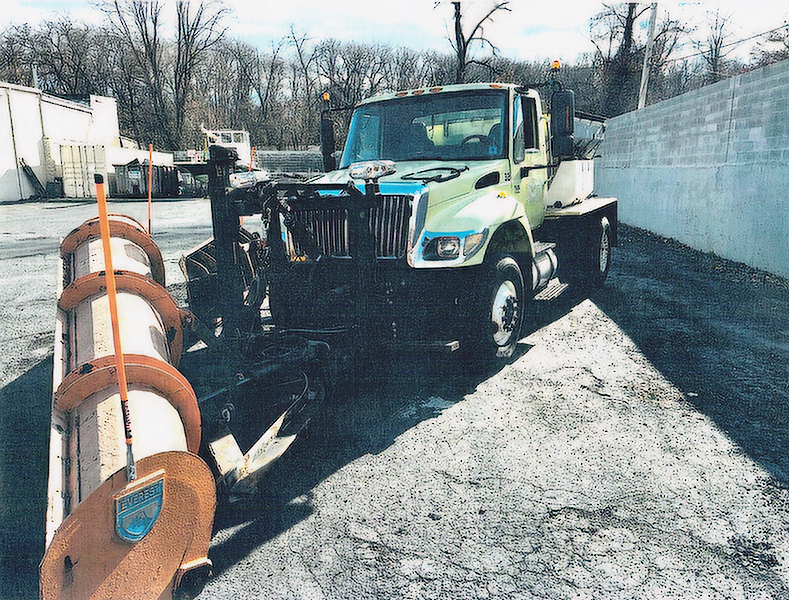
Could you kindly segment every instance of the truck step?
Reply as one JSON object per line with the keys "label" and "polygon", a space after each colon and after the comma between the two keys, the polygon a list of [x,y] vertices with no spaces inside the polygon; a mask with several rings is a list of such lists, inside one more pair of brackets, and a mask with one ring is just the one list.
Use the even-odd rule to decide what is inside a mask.
{"label": "truck step", "polygon": [[553,300],[561,295],[570,286],[566,283],[562,283],[558,278],[553,278],[544,289],[534,296],[534,301],[545,302]]}

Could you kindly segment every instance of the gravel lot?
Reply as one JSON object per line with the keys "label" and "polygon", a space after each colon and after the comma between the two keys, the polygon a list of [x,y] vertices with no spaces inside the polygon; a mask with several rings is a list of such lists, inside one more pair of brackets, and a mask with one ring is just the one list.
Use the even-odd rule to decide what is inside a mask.
{"label": "gravel lot", "polygon": [[[290,452],[268,473],[258,499],[218,512],[211,554],[216,574],[199,598],[505,598],[509,599],[550,598],[789,598],[789,282],[624,226],[608,283],[586,299],[569,290],[556,299],[537,303],[537,320],[524,337],[517,359],[498,371],[471,375],[452,356],[383,356],[358,365],[356,381],[342,386]],[[0,534],[2,541],[0,598],[37,598],[37,563],[42,552],[57,239],[96,212],[92,206],[37,204],[0,207],[0,258],[4,274],[0,292],[3,349],[0,399]],[[179,255],[210,232],[207,200],[158,204],[154,227],[175,292],[183,292],[175,266]],[[144,205],[126,203],[113,209],[144,219]],[[190,353],[182,364],[186,374],[200,369],[200,353]]]}

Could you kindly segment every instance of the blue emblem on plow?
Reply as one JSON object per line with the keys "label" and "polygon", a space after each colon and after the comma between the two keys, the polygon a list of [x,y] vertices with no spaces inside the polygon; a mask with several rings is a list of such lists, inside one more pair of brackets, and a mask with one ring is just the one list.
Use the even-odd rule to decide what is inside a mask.
{"label": "blue emblem on plow", "polygon": [[164,473],[155,475],[153,480],[115,497],[116,523],[115,527],[117,535],[122,539],[132,543],[140,541],[153,527],[161,511],[164,499]]}

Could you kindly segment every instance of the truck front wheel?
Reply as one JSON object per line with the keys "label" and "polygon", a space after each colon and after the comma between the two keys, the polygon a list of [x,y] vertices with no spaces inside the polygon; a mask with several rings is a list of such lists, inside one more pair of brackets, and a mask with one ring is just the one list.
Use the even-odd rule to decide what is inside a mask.
{"label": "truck front wheel", "polygon": [[512,256],[505,256],[492,263],[483,280],[485,285],[480,291],[472,311],[466,343],[476,358],[508,358],[512,356],[520,336],[525,311],[525,297],[523,277],[517,261]]}

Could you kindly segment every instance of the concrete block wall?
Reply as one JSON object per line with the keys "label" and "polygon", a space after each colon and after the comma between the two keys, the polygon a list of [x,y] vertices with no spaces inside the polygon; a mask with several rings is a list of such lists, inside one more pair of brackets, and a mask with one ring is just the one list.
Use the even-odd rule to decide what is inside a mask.
{"label": "concrete block wall", "polygon": [[789,278],[789,60],[766,67],[609,120],[596,168],[596,189],[599,194],[619,197],[621,221],[680,241],[702,251],[707,251]]}

